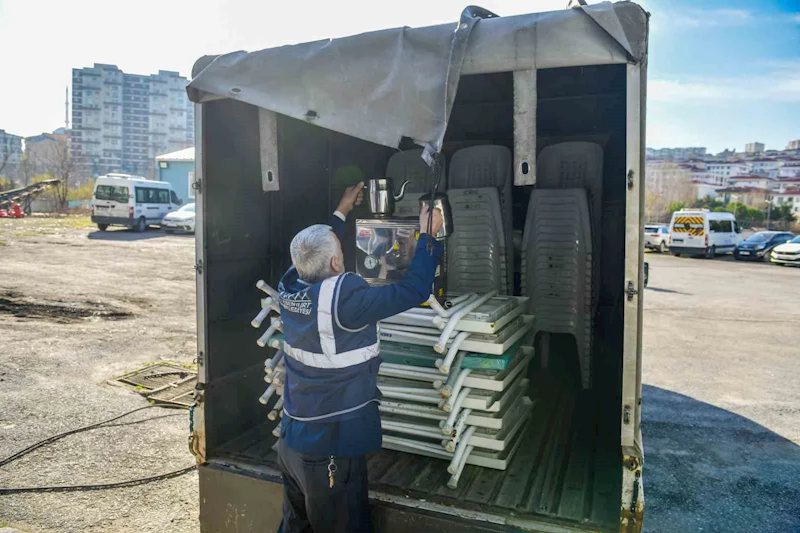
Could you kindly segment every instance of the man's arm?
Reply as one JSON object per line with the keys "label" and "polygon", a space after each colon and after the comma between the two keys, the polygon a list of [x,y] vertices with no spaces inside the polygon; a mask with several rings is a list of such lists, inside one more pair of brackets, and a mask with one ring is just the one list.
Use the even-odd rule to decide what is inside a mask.
{"label": "man's arm", "polygon": [[341,242],[344,238],[344,234],[346,227],[345,220],[354,207],[361,204],[363,197],[364,181],[346,189],[335,211],[329,218],[328,223],[334,233]]}
{"label": "man's arm", "polygon": [[345,221],[347,217],[338,210],[329,216],[328,224],[333,232],[341,242],[344,238],[344,233],[346,229],[346,225]]}
{"label": "man's arm", "polygon": [[[357,329],[402,312],[419,305],[428,299],[431,293],[436,271],[443,249],[443,245],[425,234],[421,234],[411,264],[403,279],[390,285],[371,287],[360,276],[348,275],[342,280],[342,286],[339,293],[343,295],[338,301],[337,316],[341,326],[350,329]],[[431,252],[428,251],[428,243],[432,243]]]}

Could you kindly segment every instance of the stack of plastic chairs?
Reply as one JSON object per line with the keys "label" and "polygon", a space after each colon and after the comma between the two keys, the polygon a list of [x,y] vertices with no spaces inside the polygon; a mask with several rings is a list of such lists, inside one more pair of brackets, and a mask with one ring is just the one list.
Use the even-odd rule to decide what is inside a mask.
{"label": "stack of plastic chairs", "polygon": [[[429,193],[433,185],[433,171],[422,158],[423,149],[411,150],[396,153],[391,157],[387,166],[386,176],[393,179],[394,185],[398,190],[404,181],[409,181],[404,198],[399,201],[395,202],[395,211],[394,216],[403,217],[414,217],[419,215],[419,199],[424,193]],[[438,188],[439,192],[445,192],[447,188],[447,169],[443,157],[441,161],[442,166],[440,183]]]}
{"label": "stack of plastic chairs", "polygon": [[498,192],[496,188],[489,187],[474,189],[451,189],[448,193],[456,232],[448,239],[448,293],[485,292],[497,290],[502,294],[508,294],[508,280],[505,268],[506,264],[505,235]]}
{"label": "stack of plastic chairs", "polygon": [[448,179],[449,187],[448,194],[453,212],[455,231],[448,241],[448,290],[452,292],[485,292],[489,290],[498,290],[500,294],[513,294],[513,245],[511,185],[511,152],[506,147],[489,145],[466,148],[458,151],[452,157]]}
{"label": "stack of plastic chairs", "polygon": [[579,357],[582,383],[585,389],[591,385],[591,355],[593,323],[592,242],[591,222],[586,191],[582,189],[562,189],[540,190],[532,191],[525,226],[523,248],[525,252],[522,263],[523,292],[530,297],[529,311],[535,312],[534,336],[539,332],[571,334],[575,338]]}
{"label": "stack of plastic chairs", "polygon": [[[599,144],[588,142],[566,142],[549,146],[543,149],[537,158],[536,189],[586,189],[588,196],[589,210],[593,231],[593,248],[594,252],[593,271],[594,287],[596,288],[599,275],[600,257],[600,230],[602,219],[602,192],[603,150]],[[597,289],[593,294],[593,309],[597,308]]]}

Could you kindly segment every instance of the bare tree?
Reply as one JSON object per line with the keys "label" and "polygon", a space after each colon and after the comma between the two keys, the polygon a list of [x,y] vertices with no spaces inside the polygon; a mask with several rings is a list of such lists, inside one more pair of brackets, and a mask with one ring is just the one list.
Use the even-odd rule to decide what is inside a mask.
{"label": "bare tree", "polygon": [[20,163],[17,169],[17,175],[21,186],[24,187],[30,185],[32,179],[36,174],[36,170],[34,162],[31,159],[30,155],[24,154],[20,160]]}
{"label": "bare tree", "polygon": [[2,173],[7,165],[8,161],[10,157],[10,153],[7,149],[3,149],[1,154],[0,152],[0,174]]}
{"label": "bare tree", "polygon": [[[7,166],[10,156],[10,150],[4,147],[0,146],[0,177],[2,177],[3,173]],[[9,177],[8,181],[10,189],[14,187],[13,181]],[[3,190],[4,180],[0,180],[0,190]]]}
{"label": "bare tree", "polygon": [[53,189],[57,205],[57,209],[63,211],[66,209],[70,187],[76,179],[78,172],[78,166],[76,161],[71,156],[70,151],[70,147],[68,139],[59,139],[54,141],[43,157],[46,170],[52,177],[61,180]]}

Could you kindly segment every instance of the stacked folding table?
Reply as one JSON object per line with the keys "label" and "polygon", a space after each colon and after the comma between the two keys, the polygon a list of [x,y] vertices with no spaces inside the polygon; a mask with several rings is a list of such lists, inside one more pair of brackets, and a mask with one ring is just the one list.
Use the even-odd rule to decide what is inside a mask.
{"label": "stacked folding table", "polygon": [[444,308],[431,299],[429,308],[417,308],[380,322],[381,354],[383,359],[378,384],[383,397],[380,406],[385,448],[448,460],[446,467],[451,476],[447,486],[455,488],[466,464],[504,470],[513,456],[531,411],[532,402],[526,395],[528,385],[527,370],[534,351],[524,341],[533,324],[532,317],[524,314],[525,298],[496,296],[496,290],[482,295],[469,292],[450,301],[451,306]]}
{"label": "stacked folding table", "polygon": [[[379,325],[382,363],[379,373],[378,386],[382,395],[380,407],[384,448],[443,459],[442,466],[452,475],[447,485],[455,489],[466,463],[504,471],[517,448],[533,404],[526,394],[528,385],[527,370],[533,355],[533,348],[525,345],[525,340],[533,325],[533,317],[523,314],[527,298],[496,295],[496,290],[482,295],[470,293],[452,299],[444,307],[432,298],[427,307],[420,307],[382,321]],[[269,385],[259,401],[268,407],[268,419],[277,422],[272,433],[278,437],[283,413],[283,385],[285,378],[282,327],[274,291],[262,281],[257,285],[268,294],[262,301],[262,310],[252,323],[256,329],[269,324],[257,341],[259,346],[276,348],[276,354],[265,361],[265,380]]]}

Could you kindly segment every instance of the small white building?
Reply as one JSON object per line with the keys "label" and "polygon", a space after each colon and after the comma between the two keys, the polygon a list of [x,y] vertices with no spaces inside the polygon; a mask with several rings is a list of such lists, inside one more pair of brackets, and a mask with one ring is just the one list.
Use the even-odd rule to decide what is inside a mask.
{"label": "small white building", "polygon": [[706,171],[713,177],[715,182],[723,186],[728,186],[728,178],[735,176],[749,175],[751,171],[751,167],[747,163],[741,162],[714,162],[706,165]]}
{"label": "small white building", "polygon": [[693,180],[692,183],[695,190],[695,195],[698,200],[706,198],[717,199],[719,195],[718,191],[724,187],[710,183],[703,180]]}
{"label": "small white building", "polygon": [[792,162],[790,163],[786,163],[778,169],[778,178],[787,178],[800,177],[800,163],[796,162]]}
{"label": "small white building", "polygon": [[795,215],[796,219],[800,220],[800,187],[786,189],[782,192],[776,193],[773,197],[773,205],[788,204],[792,206],[792,211]]}
{"label": "small white building", "polygon": [[764,176],[748,175],[743,175],[739,176],[733,176],[728,179],[728,186],[733,187],[753,187],[762,189],[777,190],[779,187],[779,182],[778,178],[772,178]]}
{"label": "small white building", "polygon": [[747,161],[751,168],[751,173],[755,175],[774,177],[778,177],[780,168],[784,165],[784,162],[775,159],[758,158]]}
{"label": "small white building", "polygon": [[789,189],[800,188],[800,176],[796,176],[798,177],[783,178],[778,181],[778,191],[783,192]]}

